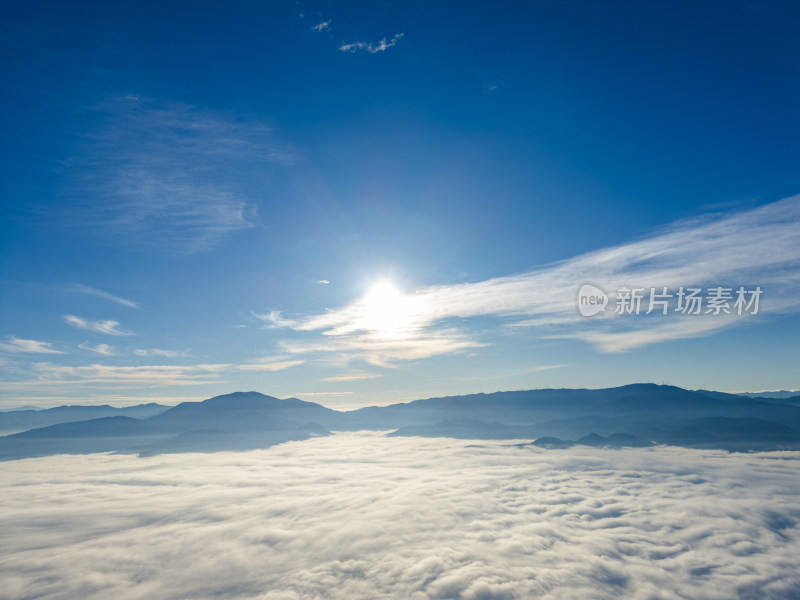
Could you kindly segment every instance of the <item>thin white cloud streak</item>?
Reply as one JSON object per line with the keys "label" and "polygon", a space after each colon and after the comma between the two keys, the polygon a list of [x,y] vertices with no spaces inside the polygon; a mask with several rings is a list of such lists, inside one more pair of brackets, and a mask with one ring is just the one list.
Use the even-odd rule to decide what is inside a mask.
{"label": "thin white cloud streak", "polygon": [[32,364],[34,372],[39,381],[8,382],[3,385],[3,389],[11,389],[15,386],[20,387],[36,387],[48,383],[58,385],[83,384],[110,384],[158,386],[163,385],[190,385],[201,383],[219,382],[219,374],[231,368],[231,364],[205,364],[178,366],[172,365],[122,366],[96,364],[81,366],[67,366],[44,362]]}
{"label": "thin white cloud streak", "polygon": [[[283,370],[306,363],[305,359],[288,357],[282,360],[272,360],[246,364],[217,363],[186,365],[144,365],[128,366],[96,364],[78,366],[60,365],[49,362],[34,362],[25,374],[25,379],[16,381],[3,381],[0,387],[6,393],[18,391],[35,393],[43,391],[49,393],[55,388],[119,388],[130,389],[161,388],[165,386],[180,386],[219,383],[224,383],[226,374],[230,375],[238,371],[255,371],[274,372]],[[101,354],[96,348],[85,348]]]}
{"label": "thin white cloud streak", "polygon": [[702,337],[719,332],[726,328],[735,324],[748,324],[733,316],[712,316],[708,315],[682,321],[666,322],[662,319],[657,324],[646,324],[642,329],[631,329],[616,332],[610,331],[592,330],[546,335],[541,336],[547,339],[576,339],[590,343],[607,353],[625,352],[646,345],[675,340]]}
{"label": "thin white cloud streak", "polygon": [[401,339],[387,339],[367,333],[363,335],[331,337],[322,343],[297,343],[284,340],[279,343],[283,350],[291,354],[335,354],[335,361],[347,361],[359,358],[374,366],[390,368],[396,368],[399,361],[408,361],[425,359],[437,355],[459,353],[468,349],[484,346],[460,332],[452,330],[442,330],[437,332],[415,334]]}
{"label": "thin white cloud streak", "polygon": [[84,177],[76,183],[76,196],[92,199],[71,207],[73,219],[91,231],[115,243],[122,243],[145,250],[170,251],[187,254],[208,250],[236,232],[252,228],[258,220],[256,206],[238,184],[243,171],[263,172],[268,166],[293,164],[297,159],[296,152],[277,143],[271,129],[260,123],[244,123],[230,117],[178,103],[162,103],[128,95],[97,108],[99,123],[111,123],[104,129],[96,132],[81,155],[75,158],[76,168]]}
{"label": "thin white cloud streak", "polygon": [[302,359],[291,359],[287,360],[270,360],[261,362],[237,365],[237,370],[249,371],[256,371],[275,372],[285,370],[305,363],[306,361]]}
{"label": "thin white cloud streak", "polygon": [[167,350],[154,348],[146,349],[138,348],[134,350],[134,354],[141,357],[154,356],[159,356],[168,358],[187,357],[190,355],[188,350],[182,351]]}
{"label": "thin white cloud streak", "polygon": [[252,316],[265,323],[264,327],[268,328],[291,327],[294,323],[293,321],[286,319],[281,316],[283,311],[272,310],[268,313],[263,313],[251,312]]}
{"label": "thin white cloud streak", "polygon": [[60,456],[4,463],[0,492],[0,511],[4,516],[4,557],[0,569],[7,600],[73,598],[131,600],[144,597],[209,599],[214,598],[277,600],[311,598],[512,599],[566,600],[636,598],[679,598],[787,600],[800,592],[800,553],[798,453],[736,454],[675,448],[550,451],[486,442],[475,448],[462,441],[349,434],[286,444],[255,452],[169,455],[143,459],[121,455]]}
{"label": "thin white cloud streak", "polygon": [[327,391],[329,392],[298,392],[291,395],[297,397],[305,396],[309,396],[313,397],[320,396],[346,396],[354,394],[350,391],[337,391],[333,392]]}
{"label": "thin white cloud streak", "polygon": [[522,370],[520,373],[532,373],[545,371],[554,369],[563,368],[569,366],[565,364],[559,364],[555,365],[541,365]]}
{"label": "thin white cloud streak", "polygon": [[319,23],[316,25],[312,26],[312,29],[318,32],[321,32],[326,30],[330,30],[330,26],[331,22],[329,19],[328,21],[324,21]]}
{"label": "thin white cloud streak", "polygon": [[116,355],[116,348],[107,344],[99,344],[92,346],[85,342],[78,345],[79,348],[95,353],[106,356],[112,356]]}
{"label": "thin white cloud streak", "polygon": [[134,334],[129,332],[123,331],[117,329],[119,322],[112,320],[108,320],[90,321],[83,318],[72,315],[64,315],[63,317],[66,323],[75,328],[113,336],[129,336]]}
{"label": "thin white cloud streak", "polygon": [[354,52],[365,51],[371,54],[383,52],[390,48],[395,46],[400,39],[404,37],[404,33],[395,34],[389,41],[385,38],[381,39],[377,44],[368,43],[359,41],[351,43],[344,43],[339,46],[339,50],[343,52],[356,53]]}
{"label": "thin white cloud streak", "polygon": [[112,294],[106,291],[80,284],[74,284],[70,289],[76,292],[106,299],[119,304],[132,308],[142,310],[139,304],[135,302]]}
{"label": "thin white cloud streak", "polygon": [[[455,318],[502,317],[506,326],[532,327],[538,336],[574,338],[588,342],[604,352],[619,352],[659,342],[709,335],[730,327],[781,314],[796,314],[800,309],[800,196],[796,196],[746,211],[679,222],[649,238],[580,255],[545,268],[474,283],[428,287],[398,298],[394,328],[402,332],[409,344],[415,340],[424,346],[423,336],[433,335],[442,321]],[[677,290],[680,286],[708,288],[719,285],[763,289],[758,315],[682,315],[671,312],[666,316],[614,315],[614,291],[624,286]],[[281,323],[299,331],[322,331],[327,337],[345,339],[331,349],[370,350],[360,340],[373,342],[379,332],[371,322],[366,298],[316,316],[281,319]],[[599,286],[612,295],[610,308],[603,315],[589,319],[579,316],[576,301],[578,288],[587,281]]]}
{"label": "thin white cloud streak", "polygon": [[382,377],[382,374],[370,373],[354,373],[356,374],[351,374],[335,376],[331,376],[323,378],[322,381],[327,382],[344,382],[375,379]]}
{"label": "thin white cloud streak", "polygon": [[7,337],[7,342],[0,342],[0,351],[15,353],[33,353],[56,354],[64,354],[64,352],[57,350],[52,347],[52,343],[48,342],[19,338],[13,335]]}

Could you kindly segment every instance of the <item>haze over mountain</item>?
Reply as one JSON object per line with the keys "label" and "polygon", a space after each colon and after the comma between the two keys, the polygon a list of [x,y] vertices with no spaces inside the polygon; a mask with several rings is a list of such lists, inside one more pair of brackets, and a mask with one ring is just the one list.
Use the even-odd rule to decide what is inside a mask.
{"label": "haze over mountain", "polygon": [[205,452],[221,450],[240,450],[264,447],[287,441],[305,439],[313,435],[327,435],[327,430],[311,420],[316,416],[324,417],[336,412],[319,405],[295,399],[281,400],[255,392],[236,392],[200,402],[185,402],[171,408],[161,407],[154,415],[141,418],[119,415],[86,420],[65,422],[10,435],[0,438],[0,458],[11,458],[46,455],[56,453],[83,453],[112,451],[151,454],[159,452]]}
{"label": "haze over mountain", "polygon": [[748,392],[737,392],[736,395],[753,398],[780,399],[800,399],[800,390],[778,390],[774,391]]}
{"label": "haze over mountain", "polygon": [[[120,409],[108,407],[61,407],[33,414],[53,419],[63,416],[71,420],[0,438],[0,459],[61,453],[114,452],[134,452],[145,454],[194,451],[245,450],[342,431],[387,430],[394,436],[446,437],[468,439],[503,439],[548,438],[550,447],[574,444],[616,446],[639,446],[657,443],[694,447],[739,450],[800,448],[800,407],[716,392],[695,392],[672,386],[649,384],[635,384],[606,389],[546,389],[424,399],[408,403],[371,407],[344,412],[294,398],[279,399],[256,392],[235,392],[199,402],[185,402],[169,409],[156,404]],[[75,414],[92,414],[92,408],[103,414],[118,411],[115,415],[76,421]],[[129,415],[138,412],[144,414],[137,418]]]}
{"label": "haze over mountain", "polygon": [[68,405],[45,409],[30,407],[10,411],[0,412],[0,433],[8,435],[8,434],[51,425],[75,421],[81,421],[105,417],[122,416],[142,419],[155,415],[168,409],[168,406],[155,403],[148,403],[132,406],[119,408],[106,405],[83,406],[79,405]]}

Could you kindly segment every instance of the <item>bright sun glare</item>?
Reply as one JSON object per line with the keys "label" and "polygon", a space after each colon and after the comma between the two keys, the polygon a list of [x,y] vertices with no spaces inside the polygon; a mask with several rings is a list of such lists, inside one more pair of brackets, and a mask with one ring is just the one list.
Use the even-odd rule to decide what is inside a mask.
{"label": "bright sun glare", "polygon": [[391,281],[383,280],[374,284],[362,300],[362,324],[364,329],[374,332],[382,337],[395,338],[401,338],[407,335],[412,326],[415,301],[415,297],[402,294]]}

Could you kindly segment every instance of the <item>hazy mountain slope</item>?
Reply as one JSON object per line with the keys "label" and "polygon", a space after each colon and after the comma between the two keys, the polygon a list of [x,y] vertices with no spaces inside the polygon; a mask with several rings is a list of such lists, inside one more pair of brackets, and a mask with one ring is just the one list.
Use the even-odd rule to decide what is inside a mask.
{"label": "hazy mountain slope", "polygon": [[745,392],[735,394],[706,390],[694,390],[697,392],[712,397],[723,399],[733,399],[744,398],[756,400],[764,402],[794,405],[800,404],[800,394],[794,391],[764,392],[755,393]]}
{"label": "hazy mountain slope", "polygon": [[720,416],[686,421],[678,428],[655,428],[643,434],[659,443],[699,448],[718,448],[736,451],[747,451],[788,449],[795,450],[800,449],[800,429],[782,423],[756,418],[735,418]]}
{"label": "hazy mountain slope", "polygon": [[316,404],[294,399],[282,400],[254,392],[239,392],[212,398],[202,402],[186,402],[148,418],[112,417],[62,423],[0,438],[0,458],[16,458],[56,453],[76,453],[114,451],[134,451],[151,453],[165,451],[204,451],[207,447],[216,450],[241,449],[243,434],[265,432],[270,435],[249,435],[247,447],[266,447],[282,441],[305,439],[314,435],[326,435],[328,431],[314,420],[315,416],[324,417],[336,412]]}
{"label": "hazy mountain slope", "polygon": [[736,397],[721,399],[671,386],[661,386],[653,384],[633,384],[621,387],[597,390],[575,389],[549,389],[435,398],[381,407],[369,407],[348,413],[351,426],[380,429],[390,424],[397,428],[415,425],[431,425],[444,421],[463,419],[512,425],[540,425],[551,421],[591,416],[639,421],[651,419],[667,419],[675,422],[688,419],[717,416],[776,419],[794,425],[800,425],[800,407]]}
{"label": "hazy mountain slope", "polygon": [[0,432],[9,433],[44,427],[60,423],[73,422],[108,417],[121,416],[139,418],[147,418],[169,409],[169,407],[155,403],[150,403],[119,408],[106,405],[90,406],[68,405],[38,410],[21,410],[6,412],[0,412]]}
{"label": "hazy mountain slope", "polygon": [[780,390],[778,391],[746,392],[739,393],[738,395],[746,397],[766,399],[784,400],[785,399],[800,399],[800,392],[796,390]]}
{"label": "hazy mountain slope", "polygon": [[[118,451],[159,452],[232,450],[256,447],[326,434],[331,430],[377,429],[394,431],[393,435],[496,439],[552,437],[579,440],[590,434],[613,437],[609,445],[636,436],[650,442],[736,449],[795,447],[800,441],[800,407],[773,401],[767,402],[727,394],[694,392],[671,386],[636,384],[599,390],[569,389],[520,391],[425,399],[403,404],[341,412],[294,398],[280,399],[255,392],[238,392],[215,397],[201,402],[186,402],[143,419],[115,417],[63,423],[0,439],[0,458],[12,458],[62,452]],[[95,407],[102,412],[112,407]]]}
{"label": "hazy mountain slope", "polygon": [[143,425],[143,421],[131,417],[117,416],[82,421],[62,423],[6,436],[0,438],[0,459],[24,458],[57,454],[78,454],[117,451],[146,446],[156,441],[159,436],[148,431]]}
{"label": "hazy mountain slope", "polygon": [[233,431],[292,429],[310,422],[320,423],[327,427],[341,418],[341,413],[312,402],[307,402],[294,398],[280,399],[255,392],[236,392],[211,398],[202,402],[185,402],[147,420],[148,425],[157,431],[186,431],[198,429],[211,429]]}

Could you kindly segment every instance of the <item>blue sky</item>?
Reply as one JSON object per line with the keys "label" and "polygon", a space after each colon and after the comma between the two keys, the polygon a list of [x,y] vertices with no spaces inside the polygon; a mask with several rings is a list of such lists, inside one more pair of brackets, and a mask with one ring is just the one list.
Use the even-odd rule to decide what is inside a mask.
{"label": "blue sky", "polygon": [[[544,387],[603,387],[641,381],[734,391],[800,388],[800,139],[799,6],[792,2],[457,2],[240,2],[4,2],[0,22],[0,72],[3,78],[0,247],[0,405],[171,402],[250,388],[278,397],[295,396],[342,408],[450,394]],[[732,289],[731,314],[683,314],[675,305],[679,288]],[[616,314],[621,287],[663,290],[673,294],[667,314]],[[578,289],[589,282],[609,294],[607,311],[590,319],[578,313]],[[758,310],[737,314],[732,303],[738,288],[761,291]]]}

